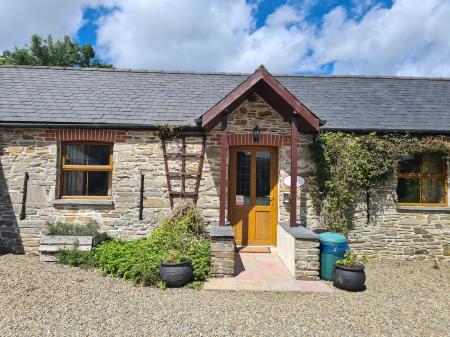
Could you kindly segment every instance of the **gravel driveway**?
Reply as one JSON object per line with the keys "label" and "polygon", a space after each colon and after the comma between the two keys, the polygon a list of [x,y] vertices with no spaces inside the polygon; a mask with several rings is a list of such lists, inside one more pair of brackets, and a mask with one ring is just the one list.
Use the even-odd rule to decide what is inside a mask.
{"label": "gravel driveway", "polygon": [[101,276],[96,271],[88,271],[56,264],[39,262],[37,257],[6,255],[0,257],[0,336],[228,336],[450,336],[450,296],[449,269],[434,269],[429,262],[397,262],[371,263],[367,269],[368,278],[366,291],[362,293],[352,293],[336,290],[330,294],[234,292],[218,292],[202,290],[165,290],[137,287],[126,281]]}

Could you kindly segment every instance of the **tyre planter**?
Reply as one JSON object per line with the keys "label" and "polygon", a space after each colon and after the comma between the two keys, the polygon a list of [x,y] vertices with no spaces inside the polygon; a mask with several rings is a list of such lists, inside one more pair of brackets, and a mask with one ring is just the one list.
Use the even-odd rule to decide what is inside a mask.
{"label": "tyre planter", "polygon": [[192,269],[192,265],[190,260],[179,263],[161,263],[160,270],[160,274],[161,280],[165,282],[168,287],[181,287],[187,284],[191,280],[193,271]]}
{"label": "tyre planter", "polygon": [[366,275],[364,270],[364,266],[356,267],[347,267],[340,265],[334,264],[333,276],[334,286],[341,289],[346,290],[354,291],[365,290],[365,285]]}

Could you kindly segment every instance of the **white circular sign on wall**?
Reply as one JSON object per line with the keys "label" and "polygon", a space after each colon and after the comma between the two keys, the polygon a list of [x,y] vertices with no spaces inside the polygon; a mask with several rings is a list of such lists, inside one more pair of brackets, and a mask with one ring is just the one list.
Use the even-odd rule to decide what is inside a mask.
{"label": "white circular sign on wall", "polygon": [[[305,179],[300,176],[297,176],[297,187],[304,185],[305,181]],[[291,185],[291,176],[287,176],[283,181],[286,186],[290,187]]]}

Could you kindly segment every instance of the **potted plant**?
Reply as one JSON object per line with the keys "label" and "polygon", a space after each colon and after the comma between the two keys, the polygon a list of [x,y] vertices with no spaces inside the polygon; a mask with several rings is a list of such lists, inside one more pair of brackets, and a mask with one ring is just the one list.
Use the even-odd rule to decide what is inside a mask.
{"label": "potted plant", "polygon": [[350,252],[346,252],[343,259],[335,262],[333,273],[333,280],[336,287],[341,289],[354,291],[361,290],[365,289],[364,283],[365,285],[366,275],[364,269],[367,261],[367,257],[365,256],[358,257],[357,255]]}
{"label": "potted plant", "polygon": [[191,280],[193,272],[191,260],[183,260],[178,251],[170,251],[160,266],[160,276],[162,281],[169,287],[181,287],[187,284]]}

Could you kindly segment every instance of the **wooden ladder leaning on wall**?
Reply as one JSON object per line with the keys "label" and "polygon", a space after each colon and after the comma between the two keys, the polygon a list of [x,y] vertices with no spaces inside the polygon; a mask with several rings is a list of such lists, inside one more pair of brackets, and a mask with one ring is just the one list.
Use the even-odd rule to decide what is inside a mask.
{"label": "wooden ladder leaning on wall", "polygon": [[[174,205],[174,198],[192,198],[193,204],[197,205],[199,191],[203,168],[206,144],[206,136],[195,134],[193,135],[183,134],[179,136],[182,142],[180,151],[173,153],[167,153],[167,141],[178,137],[161,137],[162,146],[167,183],[170,206],[172,209]],[[200,153],[186,153],[186,137],[202,137],[202,148]],[[197,172],[186,172],[186,158],[198,158],[199,160]],[[181,159],[181,172],[169,172],[169,159]],[[171,178],[174,178],[179,176],[181,180],[181,191],[176,191],[172,190]],[[196,178],[194,191],[186,191],[186,178]]]}

